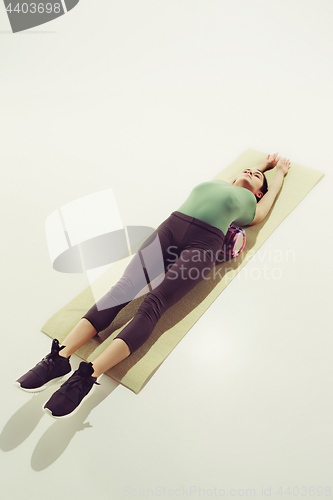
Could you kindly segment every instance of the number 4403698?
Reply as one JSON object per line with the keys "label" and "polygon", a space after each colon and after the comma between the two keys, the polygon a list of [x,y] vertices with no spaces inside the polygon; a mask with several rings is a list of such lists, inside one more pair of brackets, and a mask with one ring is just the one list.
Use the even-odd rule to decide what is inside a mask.
{"label": "number 4403698", "polygon": [[47,3],[45,4],[41,2],[37,4],[35,3],[28,4],[23,2],[21,6],[19,3],[13,8],[10,2],[6,8],[6,10],[11,13],[14,12],[20,13],[50,13],[52,12],[57,13],[61,13],[61,3],[54,3],[56,4]]}

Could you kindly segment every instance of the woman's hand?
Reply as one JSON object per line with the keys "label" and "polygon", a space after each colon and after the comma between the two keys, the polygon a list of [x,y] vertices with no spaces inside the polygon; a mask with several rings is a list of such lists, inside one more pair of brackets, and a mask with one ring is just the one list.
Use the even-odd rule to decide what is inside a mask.
{"label": "woman's hand", "polygon": [[264,160],[263,165],[265,170],[269,170],[275,167],[280,158],[280,156],[278,156],[278,153],[274,153],[276,154],[266,156],[268,157]]}
{"label": "woman's hand", "polygon": [[276,153],[272,155],[268,155],[267,158],[260,163],[257,168],[263,172],[264,172],[267,170],[269,170],[275,167],[277,163],[280,158],[280,156],[278,156],[278,153]]}
{"label": "woman's hand", "polygon": [[286,158],[280,158],[276,165],[278,171],[279,169],[283,171],[284,175],[286,175],[289,169],[290,165],[290,160]]}

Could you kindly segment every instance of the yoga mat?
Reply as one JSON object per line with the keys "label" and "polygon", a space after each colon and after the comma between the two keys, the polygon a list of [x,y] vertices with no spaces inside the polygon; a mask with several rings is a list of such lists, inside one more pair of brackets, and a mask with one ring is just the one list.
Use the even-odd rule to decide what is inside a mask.
{"label": "yoga mat", "polygon": [[[246,226],[246,245],[241,254],[235,259],[215,265],[207,277],[171,308],[161,317],[150,337],[141,348],[105,373],[137,394],[146,384],[166,358],[231,281],[252,257],[272,233],[325,174],[292,162],[290,168],[284,179],[282,187],[269,213],[261,223],[253,226]],[[86,312],[96,302],[89,286],[55,314],[42,326],[41,331],[49,336],[62,342]],[[133,317],[147,294],[135,298],[121,310],[110,325],[78,350],[75,353],[84,360],[92,362],[111,342]],[[249,148],[231,164],[214,177],[214,179],[228,180],[247,168],[256,166],[267,157],[267,154]],[[94,282],[94,292],[97,300],[107,292],[120,278],[129,261],[125,259],[116,263]],[[269,184],[274,177],[276,169],[265,172]]]}

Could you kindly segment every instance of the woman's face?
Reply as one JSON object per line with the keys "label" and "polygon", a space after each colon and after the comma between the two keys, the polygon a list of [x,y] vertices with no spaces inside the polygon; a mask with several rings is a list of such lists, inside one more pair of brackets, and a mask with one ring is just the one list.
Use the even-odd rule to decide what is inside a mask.
{"label": "woman's face", "polygon": [[262,195],[260,190],[263,184],[264,179],[264,175],[260,170],[253,168],[254,169],[248,168],[243,171],[242,173],[237,176],[234,185],[245,188],[249,190],[255,194],[255,196],[261,197]]}

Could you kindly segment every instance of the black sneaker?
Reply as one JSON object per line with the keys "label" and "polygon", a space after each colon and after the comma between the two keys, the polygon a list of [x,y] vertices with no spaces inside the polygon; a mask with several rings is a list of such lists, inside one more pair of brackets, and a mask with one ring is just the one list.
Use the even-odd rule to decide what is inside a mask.
{"label": "black sneaker", "polygon": [[64,382],[61,386],[51,397],[45,404],[43,408],[45,412],[55,418],[60,418],[72,416],[78,409],[82,401],[89,393],[89,397],[95,388],[93,384],[100,385],[95,377],[91,377],[94,371],[92,363],[81,362],[78,368],[68,380]]}
{"label": "black sneaker", "polygon": [[38,392],[44,390],[50,385],[63,378],[63,376],[71,371],[71,366],[69,360],[70,356],[66,358],[59,355],[59,351],[63,349],[66,346],[59,347],[59,342],[57,339],[53,339],[52,343],[51,352],[46,356],[33,368],[17,380],[14,384],[15,385],[28,392]]}

